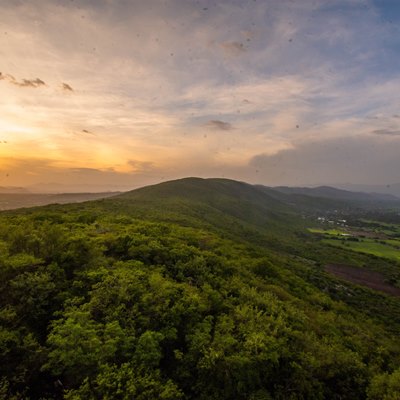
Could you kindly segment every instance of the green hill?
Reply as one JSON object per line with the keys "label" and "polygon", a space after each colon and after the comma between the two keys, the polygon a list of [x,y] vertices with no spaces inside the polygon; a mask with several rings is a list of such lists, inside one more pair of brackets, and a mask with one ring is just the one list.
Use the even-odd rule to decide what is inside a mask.
{"label": "green hill", "polygon": [[337,279],[323,271],[326,263],[337,263],[378,268],[391,280],[400,266],[394,262],[326,245],[306,229],[311,223],[289,195],[232,180],[188,178],[135,190],[112,198],[76,204],[56,205],[0,213],[0,399],[240,399],[399,399],[398,380],[400,369],[400,299]]}
{"label": "green hill", "polygon": [[348,212],[356,212],[360,210],[373,210],[380,209],[384,210],[395,209],[400,209],[400,198],[389,194],[375,193],[353,192],[339,189],[327,186],[322,186],[313,188],[291,187],[282,186],[273,188],[257,185],[258,188],[273,197],[284,203],[308,212],[321,212],[337,210]]}
{"label": "green hill", "polygon": [[174,208],[174,206],[181,206],[183,202],[191,206],[196,204],[200,207],[205,207],[212,208],[220,212],[246,219],[252,218],[252,213],[257,213],[254,216],[254,222],[260,216],[264,219],[276,217],[278,213],[291,212],[292,210],[280,201],[270,196],[255,186],[242,182],[225,179],[215,179],[186,178],[178,180],[167,182],[152,186],[146,187],[122,194],[116,198],[127,200],[125,199],[133,200],[136,205],[144,202],[153,206],[162,203],[164,207]]}

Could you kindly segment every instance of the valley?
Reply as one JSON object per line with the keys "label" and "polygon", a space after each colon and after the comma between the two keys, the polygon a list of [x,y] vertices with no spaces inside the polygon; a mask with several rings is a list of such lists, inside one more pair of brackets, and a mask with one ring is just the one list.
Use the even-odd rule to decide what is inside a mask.
{"label": "valley", "polygon": [[334,225],[335,221],[327,221],[328,227],[326,229],[326,223],[320,228],[309,228],[309,231],[317,235],[321,238],[323,243],[336,247],[346,248],[358,252],[370,254],[376,256],[400,261],[400,224],[393,224],[381,223],[377,221],[366,221],[362,219],[356,220],[357,226],[351,226],[346,223],[346,220],[341,220],[335,224],[339,228],[332,228],[328,225]]}

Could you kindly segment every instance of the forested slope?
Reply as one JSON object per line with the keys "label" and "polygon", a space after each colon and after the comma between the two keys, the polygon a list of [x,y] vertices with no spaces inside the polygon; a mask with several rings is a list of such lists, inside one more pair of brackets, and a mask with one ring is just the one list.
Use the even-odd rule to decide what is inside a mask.
{"label": "forested slope", "polygon": [[[234,181],[186,179],[133,191],[115,198],[79,204],[52,206],[0,214],[0,343],[1,399],[10,399],[255,399],[399,399],[400,364],[399,322],[394,319],[400,309],[399,299],[341,283],[326,274],[317,266],[325,261],[345,259],[349,253],[336,248],[332,254],[306,234],[304,219],[292,208],[252,186]],[[354,262],[362,264],[369,258],[364,255],[354,255]]]}

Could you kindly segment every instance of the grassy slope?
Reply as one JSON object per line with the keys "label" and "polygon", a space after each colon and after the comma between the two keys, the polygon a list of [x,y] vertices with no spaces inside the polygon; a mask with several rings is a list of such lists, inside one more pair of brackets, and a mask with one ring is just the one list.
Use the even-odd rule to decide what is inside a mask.
{"label": "grassy slope", "polygon": [[292,231],[297,227],[303,226],[303,222],[295,209],[282,202],[267,195],[256,187],[245,183],[224,179],[212,179],[186,178],[139,189],[96,203],[109,212],[118,212],[122,209],[133,216],[155,221],[173,222],[182,225],[200,227],[207,229],[217,230],[220,234],[239,240],[245,238],[258,242],[272,241],[276,234],[283,235]]}
{"label": "grassy slope", "polygon": [[[372,258],[367,254],[357,253],[346,247],[333,249],[307,230],[311,223],[300,216],[300,211],[285,199],[277,199],[269,190],[244,183],[225,179],[212,179],[186,178],[139,189],[125,193],[113,198],[87,203],[86,209],[93,207],[109,213],[119,214],[123,213],[132,217],[156,222],[161,221],[198,228],[216,233],[220,236],[252,247],[255,254],[263,254],[272,255],[282,263],[290,265],[292,270],[304,279],[310,280],[321,289],[330,292],[334,298],[344,301],[369,316],[373,316],[386,322],[390,320],[400,324],[400,318],[394,317],[400,309],[400,305],[398,300],[362,288],[350,299],[346,290],[333,290],[335,279],[325,273],[323,269],[324,264],[335,263],[357,265],[381,272],[390,280],[400,282],[400,274],[399,267],[388,260]],[[305,195],[301,202],[309,201],[306,206],[312,209],[318,200]],[[329,203],[329,199],[323,199],[324,208]],[[333,206],[339,204],[336,200],[332,200]],[[353,286],[349,283],[345,283],[345,288]],[[378,302],[381,307],[375,307]]]}

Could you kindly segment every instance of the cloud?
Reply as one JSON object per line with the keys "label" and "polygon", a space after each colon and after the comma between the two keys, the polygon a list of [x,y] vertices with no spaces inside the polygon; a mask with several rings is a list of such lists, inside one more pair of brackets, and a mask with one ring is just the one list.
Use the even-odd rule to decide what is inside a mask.
{"label": "cloud", "polygon": [[373,130],[372,133],[376,135],[381,135],[396,136],[400,136],[400,130],[381,129],[380,129],[376,130]]}
{"label": "cloud", "polygon": [[82,167],[80,168],[70,168],[69,170],[74,173],[83,174],[97,174],[103,172],[101,169],[92,168]]}
{"label": "cloud", "polygon": [[245,52],[246,51],[246,47],[245,46],[242,42],[234,41],[230,41],[228,42],[224,42],[220,44],[220,45],[224,51],[225,54],[231,56],[237,56]]}
{"label": "cloud", "polygon": [[13,84],[20,87],[28,87],[37,88],[41,86],[45,86],[46,85],[44,81],[38,78],[34,79],[23,79],[20,81],[18,81],[13,77],[9,75],[10,79],[8,81]]}
{"label": "cloud", "polygon": [[0,80],[4,80],[10,82],[10,83],[15,82],[16,82],[15,76],[14,78],[12,75],[8,74],[3,74],[1,71],[0,73]]}
{"label": "cloud", "polygon": [[131,166],[133,170],[132,172],[137,173],[149,172],[154,170],[155,168],[155,166],[153,162],[146,161],[130,160],[128,162],[129,166]]}
{"label": "cloud", "polygon": [[395,182],[399,180],[398,173],[400,166],[400,141],[394,139],[389,136],[385,139],[372,136],[360,136],[344,136],[335,138],[303,141],[294,144],[292,148],[284,150],[272,155],[259,154],[251,158],[248,165],[259,171],[259,178],[272,184],[288,184],[292,185],[305,184],[329,184],[351,182],[365,183],[388,182]]}
{"label": "cloud", "polygon": [[80,132],[91,135],[96,135],[94,133],[86,129],[82,129],[82,131]]}
{"label": "cloud", "polygon": [[61,85],[62,85],[62,89],[65,91],[69,91],[72,92],[75,90],[68,84],[63,82]]}
{"label": "cloud", "polygon": [[79,167],[71,168],[65,167],[56,160],[37,158],[39,159],[25,158],[27,159],[4,158],[3,163],[0,169],[0,186],[7,178],[7,182],[11,180],[20,186],[29,187],[33,186],[34,190],[39,192],[46,191],[67,192],[85,191],[89,192],[113,190],[129,190],[150,183],[156,183],[160,181],[162,176],[162,171],[155,170],[152,174],[150,170],[149,164],[146,171],[145,162],[136,162],[142,165],[142,171],[119,172],[109,168],[101,168]]}
{"label": "cloud", "polygon": [[34,79],[22,79],[21,81],[15,80],[17,79],[13,76],[9,74],[5,74],[5,75],[0,72],[0,80],[5,80],[14,85],[21,87],[28,87],[37,88],[41,86],[45,86],[46,85],[44,81],[38,78]]}
{"label": "cloud", "polygon": [[31,87],[35,88],[46,85],[44,81],[38,78],[34,79],[22,79],[22,81],[18,82],[10,82],[18,86],[23,87]]}
{"label": "cloud", "polygon": [[210,120],[204,125],[206,126],[213,129],[221,130],[226,131],[234,129],[232,125],[230,123],[219,120]]}

